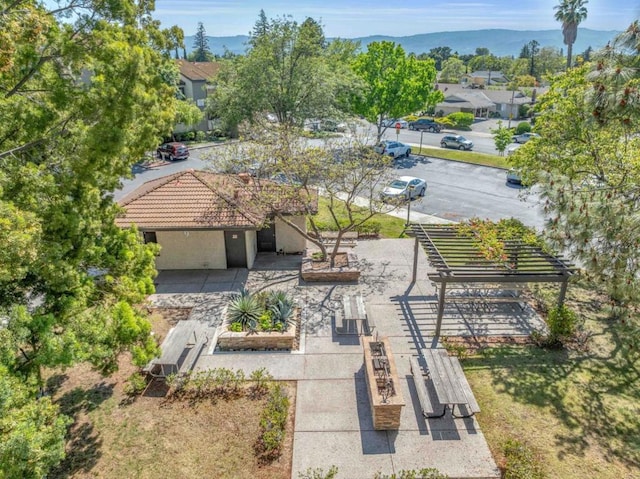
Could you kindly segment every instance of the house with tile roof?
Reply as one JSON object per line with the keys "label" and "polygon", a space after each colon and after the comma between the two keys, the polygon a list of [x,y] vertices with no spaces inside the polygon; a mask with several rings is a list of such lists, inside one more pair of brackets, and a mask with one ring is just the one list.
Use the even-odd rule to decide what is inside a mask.
{"label": "house with tile roof", "polygon": [[[184,98],[192,100],[203,112],[206,106],[206,99],[211,90],[210,80],[216,76],[220,68],[220,63],[216,62],[192,62],[182,59],[175,60],[179,68],[180,78],[178,86]],[[206,131],[212,129],[210,120],[206,118],[195,128],[198,130]],[[187,128],[177,128],[176,131],[183,131]]]}
{"label": "house with tile roof", "polygon": [[[192,170],[177,173],[148,181],[119,201],[123,211],[116,219],[116,224],[123,229],[135,224],[147,242],[156,242],[162,247],[156,261],[157,270],[251,268],[258,252],[300,253],[306,247],[306,239],[276,215],[275,208],[302,230],[306,232],[306,205],[300,200],[290,200],[285,194],[281,203],[270,201],[271,209],[265,207],[264,202],[256,201],[258,190],[270,193],[271,197],[289,186],[267,182],[256,182],[250,176],[221,174]],[[308,201],[313,211],[317,211],[317,194]]]}

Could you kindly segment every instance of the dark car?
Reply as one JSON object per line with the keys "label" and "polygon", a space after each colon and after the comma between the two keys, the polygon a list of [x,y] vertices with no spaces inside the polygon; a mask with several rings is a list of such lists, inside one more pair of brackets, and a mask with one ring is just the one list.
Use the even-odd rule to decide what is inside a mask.
{"label": "dark car", "polygon": [[454,148],[462,150],[471,150],[473,147],[473,142],[467,139],[460,135],[444,135],[441,140],[441,148]]}
{"label": "dark car", "polygon": [[159,159],[172,161],[175,160],[183,160],[189,158],[189,151],[186,145],[182,143],[176,142],[172,142],[168,143],[161,144],[157,149],[156,154]]}
{"label": "dark car", "polygon": [[421,118],[411,122],[407,125],[410,130],[424,130],[435,133],[441,131],[443,127],[442,125],[432,120],[426,119]]}

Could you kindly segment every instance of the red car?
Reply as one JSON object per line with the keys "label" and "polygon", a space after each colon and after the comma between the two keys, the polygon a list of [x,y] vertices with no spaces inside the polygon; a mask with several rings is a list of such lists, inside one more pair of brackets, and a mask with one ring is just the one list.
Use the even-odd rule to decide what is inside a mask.
{"label": "red car", "polygon": [[168,143],[161,144],[157,149],[156,154],[159,159],[172,161],[175,160],[183,160],[189,158],[189,151],[186,145],[182,143],[176,142],[172,142]]}

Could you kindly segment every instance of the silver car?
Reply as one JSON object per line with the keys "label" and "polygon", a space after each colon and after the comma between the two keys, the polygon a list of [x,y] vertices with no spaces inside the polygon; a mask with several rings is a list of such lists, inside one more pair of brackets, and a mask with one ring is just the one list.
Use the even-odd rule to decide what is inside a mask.
{"label": "silver car", "polygon": [[408,176],[402,176],[390,182],[384,189],[381,195],[383,200],[402,199],[421,197],[425,195],[427,187],[426,181],[424,179]]}
{"label": "silver car", "polygon": [[463,150],[470,150],[474,147],[473,142],[460,135],[446,135],[442,137],[440,144],[442,148],[453,148]]}

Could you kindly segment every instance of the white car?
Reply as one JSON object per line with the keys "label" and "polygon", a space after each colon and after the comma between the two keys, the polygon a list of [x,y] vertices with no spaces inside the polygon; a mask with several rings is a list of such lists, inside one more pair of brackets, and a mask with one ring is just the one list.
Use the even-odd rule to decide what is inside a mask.
{"label": "white car", "polygon": [[512,137],[512,141],[516,143],[522,144],[532,139],[540,138],[540,134],[530,132],[526,132],[519,135],[515,135]]}
{"label": "white car", "polygon": [[410,146],[400,142],[387,140],[385,140],[380,143],[374,147],[374,151],[380,154],[391,156],[395,159],[402,156],[407,157],[411,154],[411,150]]}
{"label": "white car", "polygon": [[395,128],[397,124],[400,124],[400,128],[405,130],[408,126],[408,122],[406,120],[400,119],[386,119],[382,121],[382,126]]}
{"label": "white car", "polygon": [[426,193],[427,185],[424,179],[408,176],[402,176],[390,182],[384,189],[381,195],[383,200],[396,199],[407,199],[409,196],[412,200],[417,197],[423,197]]}

